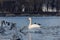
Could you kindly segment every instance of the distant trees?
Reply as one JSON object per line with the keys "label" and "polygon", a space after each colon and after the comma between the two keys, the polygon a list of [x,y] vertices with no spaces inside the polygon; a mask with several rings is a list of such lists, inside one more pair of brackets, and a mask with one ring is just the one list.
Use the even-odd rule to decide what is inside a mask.
{"label": "distant trees", "polygon": [[36,14],[41,15],[39,14],[43,15],[43,12],[57,12],[58,11],[60,7],[59,4],[59,0],[15,0],[13,1],[5,1],[1,4],[0,2],[1,7],[0,5],[0,11],[9,13],[18,14],[16,15],[20,14],[18,15],[23,14],[29,14],[27,15],[31,14],[35,15]]}

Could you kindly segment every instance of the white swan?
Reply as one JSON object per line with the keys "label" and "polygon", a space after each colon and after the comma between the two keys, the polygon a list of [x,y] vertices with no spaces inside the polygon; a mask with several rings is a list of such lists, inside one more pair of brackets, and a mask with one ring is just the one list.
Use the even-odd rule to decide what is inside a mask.
{"label": "white swan", "polygon": [[29,21],[30,21],[28,28],[29,29],[28,38],[29,36],[28,40],[32,40],[32,34],[29,32],[33,32],[38,31],[35,29],[40,29],[40,25],[36,24],[32,24],[32,19],[33,18],[29,17]]}
{"label": "white swan", "polygon": [[33,29],[40,28],[40,25],[36,24],[32,24],[32,19],[33,18],[29,17],[29,21],[30,21],[28,29]]}

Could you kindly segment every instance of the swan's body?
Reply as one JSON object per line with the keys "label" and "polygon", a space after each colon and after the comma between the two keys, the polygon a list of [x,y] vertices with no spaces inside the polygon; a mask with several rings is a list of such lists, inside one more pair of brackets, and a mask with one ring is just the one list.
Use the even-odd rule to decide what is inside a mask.
{"label": "swan's body", "polygon": [[29,29],[33,29],[40,28],[40,26],[36,24],[32,24],[29,28]]}

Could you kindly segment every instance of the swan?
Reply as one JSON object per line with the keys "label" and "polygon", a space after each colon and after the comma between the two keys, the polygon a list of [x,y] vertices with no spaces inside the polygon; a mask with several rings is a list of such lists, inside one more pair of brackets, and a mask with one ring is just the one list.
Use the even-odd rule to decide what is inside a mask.
{"label": "swan", "polygon": [[32,19],[33,18],[29,17],[29,23],[30,21],[28,28],[29,29],[37,29],[41,27],[40,25],[36,24],[32,24]]}
{"label": "swan", "polygon": [[29,31],[28,36],[29,37],[28,40],[32,40],[32,34],[29,32],[33,32],[38,31],[35,29],[40,29],[40,25],[36,24],[32,24],[32,19],[33,18],[29,17],[29,22],[30,22],[28,27]]}

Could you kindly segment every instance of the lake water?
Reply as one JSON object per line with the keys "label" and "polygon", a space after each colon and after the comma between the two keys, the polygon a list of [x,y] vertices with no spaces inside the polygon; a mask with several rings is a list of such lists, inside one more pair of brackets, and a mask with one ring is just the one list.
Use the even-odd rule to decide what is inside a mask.
{"label": "lake water", "polygon": [[[39,31],[41,32],[39,33],[31,33],[32,36],[31,37],[32,40],[60,40],[60,17],[53,16],[51,17],[32,17],[32,24],[35,23],[37,23],[38,25],[38,23],[42,25],[40,26],[48,26],[46,27],[42,27]],[[28,18],[30,17],[0,17],[0,22],[3,20],[10,22],[13,22],[17,24],[17,28],[18,27],[28,26],[29,22]],[[19,31],[15,32],[15,33],[19,32],[18,33],[17,35],[21,36],[22,34],[22,39],[26,40],[24,39],[28,40],[28,38],[29,34],[25,35],[24,35],[20,32]],[[14,30],[7,30],[6,33],[10,35],[6,36],[8,37],[2,36],[2,38],[6,37],[4,38],[10,38],[12,35],[10,33],[14,34],[12,33],[14,33]],[[53,25],[55,27],[52,27]],[[1,34],[0,37],[1,39]],[[51,27],[49,27],[50,25]],[[24,29],[24,31],[25,31],[25,30]],[[36,36],[36,37],[35,38],[35,36]]]}
{"label": "lake water", "polygon": [[[37,23],[38,25],[38,23],[42,25],[40,26],[60,26],[60,17],[53,16],[51,17],[32,17],[32,24],[35,23]],[[0,21],[3,20],[5,20],[9,22],[13,22],[17,24],[18,27],[27,26],[28,26],[29,22],[28,18],[30,17],[0,17]]]}

